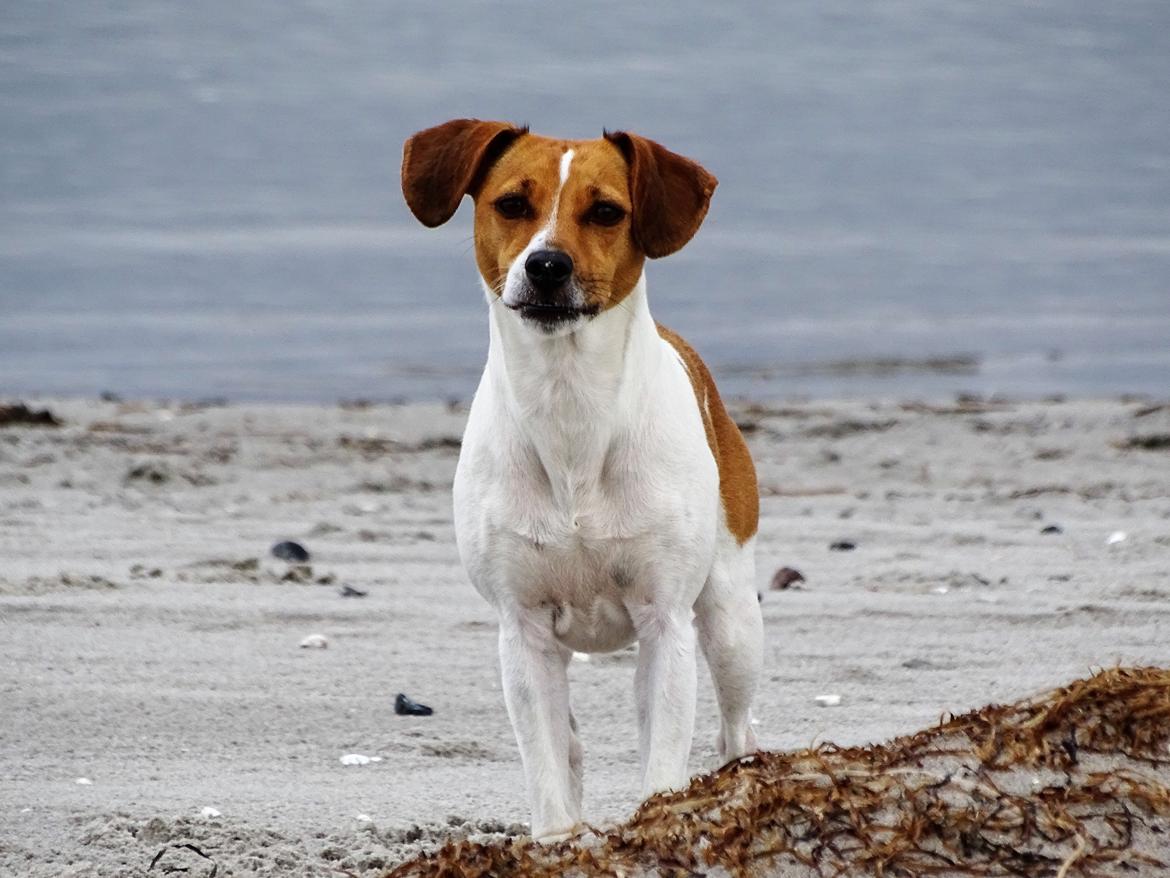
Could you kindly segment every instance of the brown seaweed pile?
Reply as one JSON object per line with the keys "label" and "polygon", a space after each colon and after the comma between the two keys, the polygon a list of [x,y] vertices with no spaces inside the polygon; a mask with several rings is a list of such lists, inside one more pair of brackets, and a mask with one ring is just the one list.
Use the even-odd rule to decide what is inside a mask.
{"label": "brown seaweed pile", "polygon": [[610,829],[593,829],[557,845],[541,846],[525,838],[488,844],[460,840],[398,867],[387,876],[580,876],[697,875],[1051,876],[1144,875],[1170,874],[1170,719],[1170,669],[1118,667],[1038,697],[1007,706],[991,705],[882,745],[842,748],[830,744],[791,753],[762,752],[694,780],[687,789],[649,798],[627,823]]}

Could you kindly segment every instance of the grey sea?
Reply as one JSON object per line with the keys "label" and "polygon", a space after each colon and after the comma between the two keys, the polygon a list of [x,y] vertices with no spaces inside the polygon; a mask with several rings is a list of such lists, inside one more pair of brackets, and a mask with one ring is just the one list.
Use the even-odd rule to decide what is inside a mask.
{"label": "grey sea", "polygon": [[634,129],[704,163],[721,181],[708,221],[686,250],[647,268],[651,300],[657,319],[684,333],[710,362],[727,393],[762,397],[1166,394],[1170,386],[1170,9],[1165,0],[973,2],[548,3],[267,0],[6,0],[0,13],[0,393],[301,400],[467,397],[473,390],[486,348],[486,313],[472,258],[470,210],[435,232],[419,227],[403,205],[397,182],[402,141],[413,131],[460,115],[528,122],[539,132],[589,138],[606,127]]}

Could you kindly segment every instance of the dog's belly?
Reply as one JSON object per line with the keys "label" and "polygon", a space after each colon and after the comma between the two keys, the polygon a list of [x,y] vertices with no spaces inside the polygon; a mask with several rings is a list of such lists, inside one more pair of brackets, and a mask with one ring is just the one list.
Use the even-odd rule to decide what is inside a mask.
{"label": "dog's belly", "polygon": [[514,558],[516,562],[514,584],[523,593],[522,602],[528,606],[544,608],[551,614],[552,630],[558,641],[574,651],[590,653],[615,651],[636,640],[636,631],[625,604],[631,584],[625,575],[620,553],[610,544],[603,542],[587,544],[583,541],[574,545],[552,547],[516,546]]}
{"label": "dog's belly", "polygon": [[604,597],[600,597],[590,602],[582,601],[556,603],[553,607],[553,629],[558,641],[575,651],[587,653],[602,652],[611,652],[622,648],[634,641],[636,635],[632,621],[624,606],[620,602]]}

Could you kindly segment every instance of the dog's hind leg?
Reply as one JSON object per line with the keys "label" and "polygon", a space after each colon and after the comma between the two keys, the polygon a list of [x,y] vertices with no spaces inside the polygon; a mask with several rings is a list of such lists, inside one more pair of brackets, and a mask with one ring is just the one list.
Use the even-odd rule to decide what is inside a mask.
{"label": "dog's hind leg", "polygon": [[709,667],[721,713],[721,728],[717,744],[721,762],[727,762],[755,751],[757,744],[751,725],[751,704],[759,685],[763,651],[763,624],[754,578],[754,538],[741,546],[736,544],[729,534],[725,534],[720,542],[709,578],[695,605],[695,621],[700,645]]}
{"label": "dog's hind leg", "polygon": [[535,839],[546,840],[570,833],[581,820],[581,756],[570,712],[566,650],[555,640],[551,611],[541,608],[516,608],[500,614],[499,644],[504,697],[520,750],[532,811],[532,834]]}

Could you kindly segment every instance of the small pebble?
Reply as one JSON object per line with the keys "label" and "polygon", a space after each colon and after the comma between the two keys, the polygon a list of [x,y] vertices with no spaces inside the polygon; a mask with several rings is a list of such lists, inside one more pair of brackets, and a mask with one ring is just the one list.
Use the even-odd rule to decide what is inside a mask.
{"label": "small pebble", "polygon": [[304,638],[299,644],[300,648],[307,649],[324,649],[328,647],[328,640],[323,634],[311,634]]}
{"label": "small pebble", "polygon": [[360,813],[355,816],[355,818],[358,822],[365,823],[371,823],[374,819],[369,815],[364,813]]}
{"label": "small pebble", "polygon": [[367,591],[358,589],[348,585],[345,585],[337,591],[341,597],[355,597],[360,598],[368,595]]}
{"label": "small pebble", "polygon": [[949,592],[949,588],[946,586],[939,586],[931,590],[933,593],[941,595],[947,594]]}
{"label": "small pebble", "polygon": [[914,670],[921,670],[938,668],[939,666],[926,659],[918,658],[913,658],[900,663],[903,668]]}
{"label": "small pebble", "polygon": [[91,779],[84,777],[78,777],[75,781],[76,784],[81,785],[93,785],[93,781]]}
{"label": "small pebble", "polygon": [[398,693],[395,700],[395,714],[402,715],[429,716],[433,714],[432,708],[414,701],[402,693]]}
{"label": "small pebble", "polygon": [[590,660],[590,655],[586,653],[578,652],[574,652],[572,656],[572,660],[583,663],[588,663]]}
{"label": "small pebble", "polygon": [[201,816],[206,819],[214,819],[222,816],[221,812],[213,807],[209,806],[204,806],[200,812]]}
{"label": "small pebble", "polygon": [[856,545],[854,542],[846,540],[840,540],[830,544],[829,549],[833,551],[850,551],[855,549]]}
{"label": "small pebble", "polygon": [[307,549],[297,542],[289,541],[283,541],[274,545],[271,549],[271,554],[278,559],[291,563],[303,564],[310,560],[310,554]]}
{"label": "small pebble", "polygon": [[840,694],[823,694],[815,697],[814,700],[817,704],[823,707],[832,707],[839,706],[842,700]]}
{"label": "small pebble", "polygon": [[1039,532],[1042,534],[1063,534],[1063,529],[1058,525],[1048,525]]}
{"label": "small pebble", "polygon": [[806,581],[799,571],[790,567],[782,567],[776,571],[771,581],[771,588],[774,590],[785,590],[797,583]]}
{"label": "small pebble", "polygon": [[1116,531],[1109,536],[1106,541],[1106,545],[1114,545],[1123,542],[1127,539],[1127,534],[1123,531]]}
{"label": "small pebble", "polygon": [[347,766],[356,765],[365,765],[382,761],[382,758],[375,756],[373,757],[362,754],[352,753],[339,757],[340,763]]}

